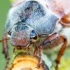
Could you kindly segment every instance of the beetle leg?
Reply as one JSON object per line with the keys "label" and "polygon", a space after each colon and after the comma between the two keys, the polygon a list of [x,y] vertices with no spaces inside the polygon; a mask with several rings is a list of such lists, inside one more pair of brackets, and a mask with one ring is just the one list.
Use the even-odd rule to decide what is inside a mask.
{"label": "beetle leg", "polygon": [[8,52],[8,48],[7,41],[9,38],[8,39],[6,33],[4,33],[2,42],[3,44],[3,53],[5,54],[5,58],[8,58],[9,56]]}
{"label": "beetle leg", "polygon": [[[56,59],[56,70],[58,70],[58,65],[60,62],[60,60],[66,48],[67,42],[67,38],[64,36],[60,36],[61,39],[63,39],[63,43],[64,42],[60,50]],[[56,33],[50,36],[46,39],[43,41],[44,45],[51,42],[57,38],[58,36],[58,34]],[[42,46],[42,43],[41,44]]]}
{"label": "beetle leg", "polygon": [[40,48],[35,45],[37,44],[34,44],[35,47],[34,54],[32,55],[37,56],[38,50]]}
{"label": "beetle leg", "polygon": [[46,46],[48,42],[49,43],[53,43],[51,42],[55,40],[58,38],[58,34],[56,33],[53,34],[44,40],[41,44],[42,45]]}
{"label": "beetle leg", "polygon": [[60,36],[64,41],[64,42],[60,50],[56,59],[56,70],[58,70],[58,65],[60,62],[60,60],[66,48],[67,42],[67,38],[64,36]]}
{"label": "beetle leg", "polygon": [[34,51],[34,56],[37,56],[38,51],[38,47],[36,47]]}
{"label": "beetle leg", "polygon": [[28,46],[27,50],[27,54],[30,54],[30,46]]}
{"label": "beetle leg", "polygon": [[[44,45],[45,47],[47,43],[51,43],[53,40],[57,39],[58,35],[59,34],[55,33],[53,34],[47,38],[42,42],[41,43],[38,47],[35,48],[34,52],[34,56],[36,56],[38,51],[39,47]],[[36,46],[36,45],[35,44],[35,46]]]}
{"label": "beetle leg", "polygon": [[55,33],[54,34],[45,39],[38,47],[38,48],[35,52],[36,55],[38,49],[39,51],[39,55],[40,57],[39,62],[37,67],[39,68],[42,63],[42,46],[47,44],[48,43],[52,42],[54,40],[59,36],[57,35],[59,34]]}
{"label": "beetle leg", "polygon": [[42,46],[40,46],[39,50],[38,48],[39,52],[39,62],[37,66],[37,68],[40,68],[40,66],[42,63]]}
{"label": "beetle leg", "polygon": [[16,54],[16,48],[14,46],[13,51],[13,53]]}
{"label": "beetle leg", "polygon": [[4,70],[7,70],[10,59],[11,58],[7,58],[6,60],[6,64]]}

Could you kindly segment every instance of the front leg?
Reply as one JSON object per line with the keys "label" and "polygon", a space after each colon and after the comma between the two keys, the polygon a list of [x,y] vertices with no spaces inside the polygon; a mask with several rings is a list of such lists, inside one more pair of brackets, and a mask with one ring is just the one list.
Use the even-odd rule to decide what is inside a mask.
{"label": "front leg", "polygon": [[64,41],[62,42],[64,42],[60,50],[56,59],[56,70],[58,70],[58,65],[60,62],[60,60],[66,48],[67,44],[67,38],[64,36],[60,36],[60,39],[61,37]]}
{"label": "front leg", "polygon": [[6,34],[6,33],[3,34],[3,38],[4,39],[0,40],[1,43],[2,41],[3,47],[3,51],[2,51],[5,55],[6,60],[6,64],[4,70],[6,70],[8,66],[10,58],[9,59],[8,49],[7,40],[9,40],[9,39]]}
{"label": "front leg", "polygon": [[[67,38],[65,36],[60,36],[61,39],[63,40],[64,43],[63,44],[60,50],[56,59],[56,68],[55,69],[58,70],[58,65],[60,63],[60,60],[65,50],[67,45]],[[43,43],[44,43],[45,46],[47,43],[50,43],[55,40],[57,37],[59,37],[57,33],[54,34],[50,36],[46,40],[45,39]],[[56,44],[56,43],[55,44]],[[57,45],[56,46],[57,46]]]}
{"label": "front leg", "polygon": [[41,45],[46,46],[48,42],[49,44],[50,42],[50,44],[60,36],[56,33],[55,33],[53,34],[44,40],[41,44]]}
{"label": "front leg", "polygon": [[5,58],[8,58],[9,57],[8,50],[7,40],[9,39],[6,34],[5,32],[3,35],[3,38],[1,42],[2,42],[3,46],[3,53],[5,54]]}
{"label": "front leg", "polygon": [[50,43],[58,38],[58,34],[56,33],[53,34],[40,43],[40,45],[36,48],[35,53],[36,55],[39,49],[39,54],[40,60],[39,58],[38,69],[42,63],[42,47],[47,45],[47,43]]}
{"label": "front leg", "polygon": [[41,46],[38,48],[39,52],[39,62],[37,68],[40,68],[40,66],[42,63],[42,46]]}

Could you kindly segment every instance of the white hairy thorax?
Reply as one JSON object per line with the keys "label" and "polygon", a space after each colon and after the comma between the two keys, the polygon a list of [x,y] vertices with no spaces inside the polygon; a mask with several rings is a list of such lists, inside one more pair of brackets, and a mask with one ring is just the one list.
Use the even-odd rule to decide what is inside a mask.
{"label": "white hairy thorax", "polygon": [[[60,19],[64,14],[68,14],[70,11],[70,6],[69,8],[70,4],[70,0],[46,0],[48,5],[49,5],[49,9],[50,7],[58,16],[59,14]],[[68,41],[68,47],[70,44],[70,28],[63,28],[60,33],[60,35],[65,35],[67,37]],[[58,31],[63,27],[59,24],[55,25],[58,27],[55,27],[59,30]]]}
{"label": "white hairy thorax", "polygon": [[[37,1],[43,4],[44,6],[47,5],[47,7],[55,13],[57,14],[55,15],[58,15],[60,19],[64,14],[66,14],[70,12],[70,6],[69,8],[70,4],[70,0],[35,0],[33,1]],[[68,45],[70,45],[70,37],[69,32],[70,34],[70,28],[63,28],[61,24],[57,23],[56,27],[56,31],[59,31],[57,32],[62,31],[60,33],[60,35],[65,35],[67,37],[68,41]],[[12,6],[16,6],[22,3],[22,2],[29,1],[31,0],[15,0],[15,1],[12,5]],[[63,30],[61,30],[61,29],[62,29]]]}

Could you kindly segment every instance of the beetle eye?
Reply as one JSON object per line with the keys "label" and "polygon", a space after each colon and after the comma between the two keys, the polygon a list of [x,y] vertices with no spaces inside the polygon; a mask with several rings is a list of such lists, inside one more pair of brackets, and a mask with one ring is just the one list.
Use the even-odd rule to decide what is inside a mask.
{"label": "beetle eye", "polygon": [[33,39],[37,39],[37,36],[35,31],[33,29],[30,34],[30,38]]}

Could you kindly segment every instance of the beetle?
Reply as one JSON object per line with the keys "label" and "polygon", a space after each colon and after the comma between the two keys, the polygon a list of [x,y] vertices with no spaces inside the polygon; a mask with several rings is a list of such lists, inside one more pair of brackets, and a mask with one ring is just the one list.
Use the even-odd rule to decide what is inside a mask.
{"label": "beetle", "polygon": [[[46,43],[50,43],[54,41],[59,37],[63,40],[63,44],[56,59],[56,70],[58,69],[58,65],[60,61],[60,59],[63,54],[67,44],[67,38],[64,36],[59,36],[58,32],[56,31],[55,33],[55,29],[57,28],[55,28],[57,24],[57,22],[59,19],[59,17],[53,12],[49,9],[45,1],[46,0],[37,1],[39,0],[22,0],[22,1],[18,3],[17,1],[17,3],[12,5],[9,11],[8,16],[5,27],[4,31],[3,38],[0,42],[4,43],[3,44],[3,53],[5,54],[5,58],[8,58],[9,57],[8,53],[8,49],[7,40],[11,39],[10,40],[10,42],[12,45],[13,46],[18,49],[26,48],[30,48],[29,47],[31,44],[36,45],[38,37],[40,38],[40,37],[44,38],[42,42],[37,45],[35,50],[34,52],[34,56],[36,55],[38,50],[39,50],[40,59],[39,62],[38,67],[40,67],[40,65],[42,62],[42,48],[48,44]],[[61,21],[60,24],[62,24]]]}

